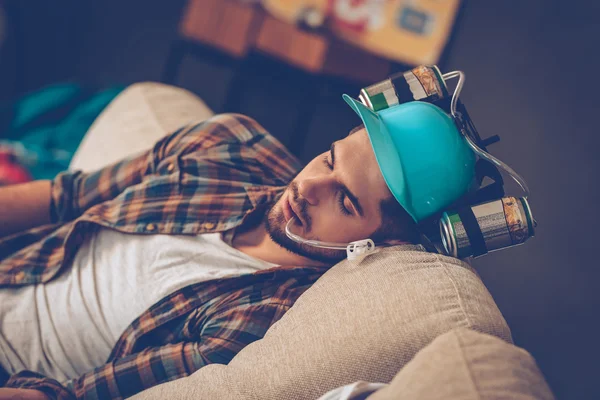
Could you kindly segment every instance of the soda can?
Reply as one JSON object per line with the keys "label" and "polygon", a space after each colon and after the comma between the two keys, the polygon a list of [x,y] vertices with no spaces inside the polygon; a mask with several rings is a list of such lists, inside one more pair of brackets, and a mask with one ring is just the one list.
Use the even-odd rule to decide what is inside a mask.
{"label": "soda can", "polygon": [[448,97],[447,87],[442,75],[437,66],[419,66],[408,71],[395,74],[391,76],[387,79],[362,89],[359,95],[359,100],[367,107],[376,112],[400,104],[413,101],[425,101],[434,103]]}
{"label": "soda can", "polygon": [[522,244],[534,235],[534,230],[536,223],[532,216],[527,198],[505,197],[497,200],[480,204],[457,211],[445,212],[440,220],[440,231],[443,248],[446,254],[457,258],[476,257],[498,250]]}

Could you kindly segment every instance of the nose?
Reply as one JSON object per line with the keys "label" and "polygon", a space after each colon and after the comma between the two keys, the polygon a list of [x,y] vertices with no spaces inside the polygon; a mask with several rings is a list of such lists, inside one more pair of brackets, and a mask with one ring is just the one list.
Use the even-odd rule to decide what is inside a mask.
{"label": "nose", "polygon": [[298,182],[298,192],[310,205],[315,206],[318,204],[320,199],[325,198],[322,196],[326,196],[331,187],[332,183],[332,179],[331,175],[322,175],[303,179]]}

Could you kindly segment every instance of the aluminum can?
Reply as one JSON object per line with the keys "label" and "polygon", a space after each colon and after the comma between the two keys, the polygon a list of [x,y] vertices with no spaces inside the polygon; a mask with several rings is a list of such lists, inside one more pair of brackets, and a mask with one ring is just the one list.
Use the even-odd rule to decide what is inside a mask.
{"label": "aluminum can", "polygon": [[[457,258],[478,257],[493,251],[502,249],[522,244],[534,235],[534,230],[536,223],[532,216],[527,198],[505,197],[497,200],[476,205],[461,211],[453,211],[445,212],[440,220],[440,231],[443,248],[446,254]],[[467,212],[472,212],[477,224],[466,224],[463,220],[468,216]],[[476,241],[481,242],[482,237],[484,245],[471,242]],[[467,232],[468,226],[471,226],[471,231]]]}
{"label": "aluminum can", "polygon": [[373,111],[377,112],[396,105],[417,100],[435,103],[449,96],[446,84],[442,75],[437,66],[419,66],[408,71],[395,74],[391,76],[387,79],[362,89],[359,95],[359,99],[362,103]]}

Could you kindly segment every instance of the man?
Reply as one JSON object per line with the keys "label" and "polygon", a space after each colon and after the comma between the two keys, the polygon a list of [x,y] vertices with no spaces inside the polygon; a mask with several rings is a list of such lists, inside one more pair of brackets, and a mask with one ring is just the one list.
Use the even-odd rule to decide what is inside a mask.
{"label": "man", "polygon": [[[0,395],[39,398],[123,398],[160,383],[187,376],[208,363],[228,363],[244,346],[260,338],[331,265],[345,257],[344,251],[321,249],[292,241],[285,235],[285,225],[293,218],[294,231],[305,238],[344,243],[369,237],[377,243],[418,241],[416,222],[430,204],[398,203],[409,194],[390,192],[390,171],[383,167],[377,136],[374,116],[347,99],[368,127],[360,126],[302,169],[294,157],[256,122],[242,115],[224,114],[180,129],[158,142],[151,150],[93,173],[66,172],[51,182],[42,181],[0,189],[0,233],[4,238],[0,243],[0,363],[9,387],[29,390],[0,389]],[[425,115],[434,122],[443,112],[423,102]],[[452,126],[450,135],[459,135]]]}

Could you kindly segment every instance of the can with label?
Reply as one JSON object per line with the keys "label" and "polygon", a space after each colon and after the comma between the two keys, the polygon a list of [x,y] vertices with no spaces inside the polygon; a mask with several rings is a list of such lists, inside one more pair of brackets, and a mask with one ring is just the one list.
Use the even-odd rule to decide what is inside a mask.
{"label": "can with label", "polygon": [[367,107],[376,112],[400,104],[413,101],[424,101],[434,103],[448,97],[447,87],[442,75],[437,66],[420,66],[408,71],[392,75],[387,79],[360,90],[359,100]]}
{"label": "can with label", "polygon": [[443,248],[446,254],[457,258],[476,257],[481,256],[493,251],[522,244],[534,235],[534,230],[536,223],[532,216],[527,198],[504,197],[500,199],[455,211],[445,212],[440,220],[440,231]]}

